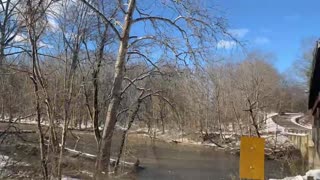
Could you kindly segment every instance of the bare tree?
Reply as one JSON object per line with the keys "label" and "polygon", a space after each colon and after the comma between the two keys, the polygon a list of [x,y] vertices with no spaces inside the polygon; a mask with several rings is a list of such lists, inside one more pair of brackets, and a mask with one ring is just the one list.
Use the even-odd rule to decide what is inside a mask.
{"label": "bare tree", "polygon": [[[65,67],[64,90],[64,110],[63,127],[62,131],[60,151],[58,167],[58,176],[61,180],[62,174],[62,170],[61,166],[63,158],[63,153],[66,145],[67,133],[69,125],[71,118],[71,106],[72,100],[75,95],[74,85],[76,72],[78,68],[80,63],[79,54],[81,49],[81,45],[85,42],[85,38],[88,33],[88,25],[89,20],[88,15],[88,8],[81,3],[75,3],[71,1],[62,2],[62,7],[66,7],[63,12],[64,22],[62,28],[62,35],[64,40],[66,63]],[[69,54],[71,54],[71,62],[69,62]],[[71,19],[74,23],[70,24],[69,23]]]}
{"label": "bare tree", "polygon": [[[30,0],[28,0],[25,5],[25,11],[23,15],[25,19],[26,26],[28,31],[28,36],[31,49],[32,67],[32,74],[31,79],[34,85],[34,90],[36,97],[36,105],[37,121],[37,125],[39,133],[39,143],[41,163],[43,178],[48,180],[48,171],[46,159],[44,136],[43,131],[41,125],[41,110],[40,105],[41,101],[39,87],[45,90],[46,86],[40,68],[40,64],[38,50],[38,45],[40,37],[44,30],[45,26],[39,26],[40,22],[43,21],[44,14],[45,2],[39,0],[39,4],[36,4]],[[55,137],[52,136],[51,142],[55,141]],[[47,100],[48,112],[50,113],[49,105]],[[51,130],[53,136],[53,129],[52,131]]]}
{"label": "bare tree", "polygon": [[[110,151],[113,132],[116,122],[116,115],[118,111],[121,100],[121,95],[122,83],[124,79],[124,74],[126,67],[126,60],[128,54],[139,56],[149,62],[150,64],[154,64],[155,60],[152,60],[142,51],[146,49],[137,48],[145,43],[153,42],[166,49],[171,51],[174,55],[174,59],[187,63],[187,59],[195,60],[201,52],[200,47],[194,47],[191,45],[191,41],[198,42],[202,45],[204,45],[205,37],[215,37],[219,32],[221,33],[226,32],[220,19],[215,18],[216,22],[207,22],[211,19],[204,13],[200,13],[203,7],[199,7],[193,6],[191,2],[183,2],[157,3],[163,8],[168,10],[170,9],[179,15],[174,19],[164,16],[160,16],[156,14],[150,14],[143,10],[142,4],[135,0],[128,1],[126,10],[124,9],[122,1],[119,1],[119,12],[123,18],[122,22],[107,16],[92,4],[85,0],[80,0],[101,17],[104,22],[110,26],[118,38],[119,42],[119,47],[115,67],[114,79],[104,128],[101,141],[101,149],[98,155],[97,169],[101,172],[108,172],[110,155]],[[157,34],[148,34],[148,32],[143,36],[131,36],[131,27],[142,23],[153,29]],[[180,36],[184,43],[178,46],[174,40],[167,32],[168,29],[175,33],[175,36]],[[138,14],[138,18],[133,18],[134,13]],[[119,29],[115,24],[122,24]]]}
{"label": "bare tree", "polygon": [[272,66],[265,61],[263,56],[256,54],[250,54],[247,58],[247,60],[241,63],[237,73],[236,74],[238,78],[235,78],[239,83],[236,84],[236,88],[240,90],[244,106],[243,105],[243,109],[247,114],[253,127],[257,136],[260,137],[260,133],[259,130],[263,122],[262,115],[261,113],[265,111],[270,108],[274,99],[273,95],[275,91],[279,86],[280,79],[279,76]]}
{"label": "bare tree", "polygon": [[[1,118],[4,119],[5,117],[5,82],[5,78],[8,72],[6,72],[3,66],[4,66],[5,57],[14,55],[18,54],[22,52],[19,45],[15,43],[18,38],[17,38],[22,36],[18,33],[20,33],[24,27],[18,17],[18,11],[17,7],[20,2],[20,0],[8,0],[6,1],[1,1],[0,4],[0,75],[1,97]],[[13,50],[13,49],[17,49],[18,50]]]}

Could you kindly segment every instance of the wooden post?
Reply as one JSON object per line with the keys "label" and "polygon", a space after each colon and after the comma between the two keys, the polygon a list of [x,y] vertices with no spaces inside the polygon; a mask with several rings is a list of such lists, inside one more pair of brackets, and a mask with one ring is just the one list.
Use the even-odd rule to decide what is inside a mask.
{"label": "wooden post", "polygon": [[264,151],[265,141],[263,138],[253,137],[248,137],[242,136],[241,138],[240,153],[240,167],[239,169],[240,179],[252,179],[263,180],[264,178]]}

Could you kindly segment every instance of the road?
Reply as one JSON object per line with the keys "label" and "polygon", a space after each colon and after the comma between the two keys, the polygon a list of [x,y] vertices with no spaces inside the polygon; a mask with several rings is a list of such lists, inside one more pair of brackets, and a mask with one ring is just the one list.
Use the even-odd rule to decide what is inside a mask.
{"label": "road", "polygon": [[272,120],[278,125],[284,128],[288,131],[307,131],[311,130],[310,128],[306,127],[295,122],[295,119],[299,117],[299,114],[284,114],[282,115],[278,115],[273,117]]}

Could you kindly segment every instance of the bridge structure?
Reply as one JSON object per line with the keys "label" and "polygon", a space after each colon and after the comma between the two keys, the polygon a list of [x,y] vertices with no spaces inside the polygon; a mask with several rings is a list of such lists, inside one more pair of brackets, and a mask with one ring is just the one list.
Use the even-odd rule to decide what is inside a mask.
{"label": "bridge structure", "polygon": [[285,113],[281,114],[278,114],[271,117],[272,121],[281,128],[281,133],[287,137],[293,144],[296,148],[300,149],[301,153],[303,156],[305,161],[307,161],[309,168],[320,168],[320,159],[315,147],[315,145],[312,139],[312,129],[311,125],[305,125],[301,123],[305,117],[304,114],[300,113]]}
{"label": "bridge structure", "polygon": [[303,125],[300,123],[299,122],[305,118],[304,114],[300,113],[284,113],[282,114],[278,114],[272,117],[273,122],[284,129],[284,130],[283,134],[288,135],[304,136],[310,134],[312,131],[312,127],[307,125]]}
{"label": "bridge structure", "polygon": [[311,65],[311,70],[309,82],[308,95],[309,93],[308,102],[308,108],[309,112],[312,116],[312,140],[315,144],[315,148],[317,152],[317,154],[320,154],[320,82],[320,40],[318,40],[315,44],[315,45],[313,53],[313,59]]}

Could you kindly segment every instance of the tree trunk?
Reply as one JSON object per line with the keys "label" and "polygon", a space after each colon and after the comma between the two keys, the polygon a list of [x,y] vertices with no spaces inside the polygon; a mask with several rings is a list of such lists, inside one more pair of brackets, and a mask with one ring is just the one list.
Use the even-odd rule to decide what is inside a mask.
{"label": "tree trunk", "polygon": [[106,28],[103,33],[102,38],[100,42],[98,53],[98,60],[97,67],[93,72],[93,84],[94,88],[93,97],[93,110],[92,117],[94,133],[97,144],[98,152],[100,148],[101,135],[99,129],[99,113],[100,111],[98,99],[99,97],[99,76],[101,65],[103,59],[104,51],[104,46],[107,40],[107,32],[108,26],[106,26]]}
{"label": "tree trunk", "polygon": [[119,166],[120,161],[123,151],[124,145],[126,138],[127,133],[130,129],[139,110],[141,102],[139,99],[138,102],[136,106],[131,114],[129,118],[130,119],[128,125],[127,129],[123,132],[122,136],[121,143],[117,159],[116,161],[114,170],[115,174],[117,174]]}
{"label": "tree trunk", "polygon": [[234,104],[234,102],[232,102],[232,105],[235,116],[236,117],[240,132],[241,137],[243,134],[242,130],[241,121],[236,111]]}
{"label": "tree trunk", "polygon": [[254,126],[256,133],[259,138],[261,137],[259,130],[259,128],[254,115],[253,112],[253,111],[250,107],[249,111],[250,113],[250,117],[252,121],[252,125]]}
{"label": "tree trunk", "polygon": [[76,70],[78,63],[78,54],[80,50],[80,46],[78,43],[73,51],[73,54],[71,66],[70,71],[65,80],[65,92],[67,92],[67,93],[65,97],[65,106],[64,121],[62,133],[61,144],[59,157],[58,168],[58,178],[61,179],[62,175],[62,168],[61,166],[63,157],[63,153],[65,146],[67,137],[67,133],[71,115],[70,113],[71,103],[74,92],[74,79]]}
{"label": "tree trunk", "polygon": [[109,168],[112,138],[114,129],[116,123],[116,119],[117,113],[121,99],[121,93],[123,78],[125,69],[127,50],[128,52],[128,46],[131,24],[132,26],[132,16],[135,9],[135,0],[130,0],[128,4],[128,8],[127,13],[125,17],[125,23],[124,23],[122,36],[120,42],[118,53],[115,66],[115,73],[111,95],[111,99],[110,103],[108,107],[106,118],[104,127],[101,142],[101,146],[98,155],[97,159],[96,168],[98,172],[99,177],[103,171],[108,175]]}
{"label": "tree trunk", "polygon": [[[4,51],[4,47],[5,49],[3,42],[4,40],[2,39],[1,44],[0,51],[0,74],[1,96],[1,117],[3,121],[5,118],[5,93],[4,95],[5,91],[5,73],[3,65],[5,58]],[[1,32],[1,34],[2,38],[5,38],[4,37],[4,32]]]}
{"label": "tree trunk", "polygon": [[164,117],[164,112],[163,112],[165,107],[163,103],[161,103],[160,108],[160,117],[162,130],[162,134],[165,134],[165,130]]}
{"label": "tree trunk", "polygon": [[[43,177],[44,180],[48,179],[48,171],[46,162],[45,158],[44,143],[44,136],[42,131],[41,122],[41,115],[40,98],[38,84],[39,80],[40,82],[40,77],[38,73],[36,73],[40,71],[39,70],[37,66],[37,47],[35,38],[33,32],[34,34],[34,27],[30,26],[28,30],[30,43],[32,51],[31,53],[32,63],[33,68],[32,71],[32,79],[34,86],[34,90],[36,97],[36,105],[37,121],[37,125],[39,136],[39,140],[40,156],[41,166]],[[31,8],[31,4],[29,4],[29,8]],[[27,2],[30,3],[30,1]]]}
{"label": "tree trunk", "polygon": [[44,137],[41,125],[41,114],[40,99],[38,85],[34,77],[30,78],[32,79],[34,86],[34,92],[36,96],[36,106],[37,120],[37,124],[39,139],[39,143],[40,157],[41,167],[43,178],[44,180],[48,179],[48,173],[47,164],[45,158],[45,152],[44,148],[45,144],[44,141]]}

